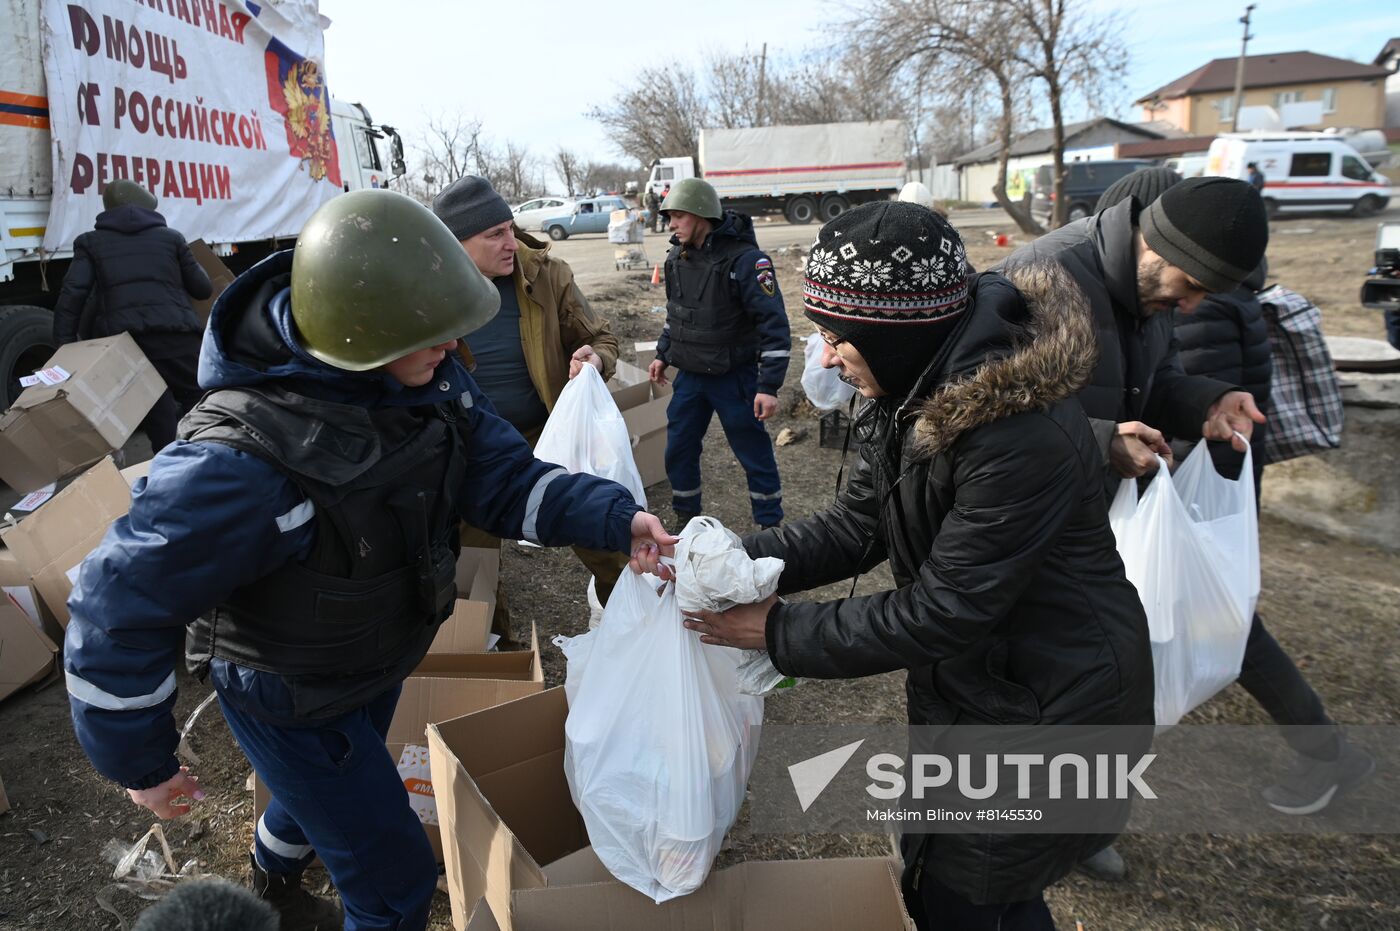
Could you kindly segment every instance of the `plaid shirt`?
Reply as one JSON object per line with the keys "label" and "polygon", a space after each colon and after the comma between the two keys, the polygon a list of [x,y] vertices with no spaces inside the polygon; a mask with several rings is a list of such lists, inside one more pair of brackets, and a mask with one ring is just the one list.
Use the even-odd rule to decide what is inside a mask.
{"label": "plaid shirt", "polygon": [[1263,449],[1264,463],[1272,463],[1340,447],[1344,416],[1341,391],[1327,344],[1321,330],[1321,313],[1306,297],[1277,285],[1257,295],[1269,328],[1273,370],[1270,399],[1269,426]]}

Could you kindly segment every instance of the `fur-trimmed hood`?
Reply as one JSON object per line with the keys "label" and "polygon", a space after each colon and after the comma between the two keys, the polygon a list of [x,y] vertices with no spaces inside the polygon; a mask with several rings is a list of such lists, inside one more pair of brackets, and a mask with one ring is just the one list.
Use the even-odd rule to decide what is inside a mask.
{"label": "fur-trimmed hood", "polygon": [[980,363],[969,370],[958,364],[986,338],[986,320],[981,327],[975,317],[955,339],[971,343],[950,354],[935,382],[938,386],[918,405],[912,447],[914,459],[928,459],[947,449],[963,432],[1015,414],[1043,409],[1076,393],[1088,380],[1099,354],[1088,301],[1073,279],[1060,265],[1042,263],[1019,268],[1009,277],[1025,301],[1027,316],[1018,324],[993,318],[992,325],[1013,330],[1008,350],[992,348]]}

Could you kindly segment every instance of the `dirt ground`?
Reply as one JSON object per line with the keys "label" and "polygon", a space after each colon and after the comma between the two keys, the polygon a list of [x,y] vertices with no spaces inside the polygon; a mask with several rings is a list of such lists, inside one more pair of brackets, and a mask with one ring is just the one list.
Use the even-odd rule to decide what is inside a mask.
{"label": "dirt ground", "polygon": [[[1106,885],[1075,875],[1052,887],[1047,896],[1060,929],[1127,929],[1251,931],[1255,929],[1400,929],[1400,836],[1157,836],[1137,835],[1119,841],[1132,873],[1125,884]],[[0,927],[71,931],[120,928],[146,903],[112,883],[108,844],[136,841],[153,823],[126,800],[126,794],[94,773],[74,740],[61,683],[12,697],[0,705],[0,772],[13,809],[0,818]],[[1261,612],[1341,723],[1400,724],[1400,555],[1354,546],[1266,516],[1261,525],[1263,580]],[[1292,218],[1274,223],[1270,277],[1308,295],[1322,308],[1326,330],[1337,335],[1381,337],[1381,321],[1356,301],[1374,239],[1374,220]],[[176,864],[197,860],[197,870],[243,879],[251,833],[251,792],[244,787],[249,770],[215,708],[201,720],[193,739],[208,797],[191,816],[166,826]],[[563,682],[563,657],[547,638],[586,628],[585,571],[569,552],[506,547],[503,573],[518,630],[538,624],[548,685]],[[816,414],[800,395],[801,340],[812,328],[800,313],[800,252],[773,255],[792,316],[796,350],[773,433],[790,426],[802,436],[778,452],[788,515],[807,514],[832,500],[840,452],[818,447]],[[904,714],[902,674],[851,681],[811,683],[768,700],[766,719],[780,723],[901,722]],[[720,865],[749,859],[881,855],[889,850],[884,837],[751,835],[743,817],[729,837]],[[650,309],[662,301],[641,272],[617,274],[615,285],[589,294],[631,355],[632,341],[656,339],[663,317]],[[715,424],[703,458],[707,510],[740,532],[752,526],[739,469]],[[1262,723],[1265,716],[1243,691],[1232,686],[1192,715],[1199,722]],[[968,233],[969,258],[984,269],[1004,254],[983,229]],[[177,719],[182,721],[208,688],[183,678]],[[667,486],[649,488],[654,510],[670,520]],[[451,928],[446,899],[439,894],[431,928]],[[862,591],[890,584],[882,569],[861,580]],[[833,597],[840,586],[808,596]]]}

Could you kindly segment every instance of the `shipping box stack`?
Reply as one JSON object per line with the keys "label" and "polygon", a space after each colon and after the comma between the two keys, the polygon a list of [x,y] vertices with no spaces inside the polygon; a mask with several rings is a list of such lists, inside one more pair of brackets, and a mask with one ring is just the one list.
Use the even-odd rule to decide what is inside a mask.
{"label": "shipping box stack", "polygon": [[72,343],[60,348],[41,371],[42,381],[26,388],[0,418],[0,479],[16,491],[29,493],[78,472],[123,446],[167,387],[128,333],[115,336]]}
{"label": "shipping box stack", "polygon": [[[434,724],[540,692],[544,689],[537,633],[532,627],[529,650],[506,652],[486,652],[486,643],[494,605],[499,566],[498,549],[464,549],[457,564],[457,584],[459,595],[453,614],[443,625],[424,660],[405,681],[385,743],[396,761],[412,804],[421,820],[439,862],[443,855],[426,748],[426,730]],[[271,796],[260,780],[255,780],[254,819],[264,811]]]}
{"label": "shipping box stack", "polygon": [[565,927],[579,931],[641,931],[656,928],[703,928],[715,931],[849,931],[908,931],[912,925],[902,903],[896,862],[883,858],[748,863],[713,873],[697,892],[659,905],[610,877],[591,851],[583,821],[572,801],[564,769],[566,702],[563,688],[556,688],[429,727],[429,746],[454,927],[460,931],[537,931]]}

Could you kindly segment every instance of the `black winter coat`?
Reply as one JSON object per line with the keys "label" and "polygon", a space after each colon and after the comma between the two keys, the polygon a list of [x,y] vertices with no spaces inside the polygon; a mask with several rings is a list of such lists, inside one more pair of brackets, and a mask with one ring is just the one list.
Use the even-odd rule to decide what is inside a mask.
{"label": "black winter coat", "polygon": [[1067,270],[1086,295],[1093,315],[1099,353],[1098,362],[1078,397],[1092,423],[1104,463],[1118,422],[1140,421],[1180,439],[1199,440],[1209,406],[1235,386],[1227,382],[1185,373],[1180,362],[1170,314],[1160,313],[1145,317],[1138,312],[1136,247],[1138,202],[1130,197],[1113,207],[1060,228],[1015,251],[999,268],[1007,273],[1032,263],[1055,262]]}
{"label": "black winter coat", "polygon": [[[190,298],[203,299],[213,293],[210,279],[196,261],[181,233],[166,226],[164,217],[154,210],[128,204],[99,213],[94,230],[76,237],[73,257],[54,311],[54,340],[59,344],[128,332],[134,337],[152,333],[199,333],[203,326],[191,307]],[[90,298],[95,301],[91,311],[86,313]]]}
{"label": "black winter coat", "polygon": [[[1202,375],[1238,385],[1251,393],[1261,412],[1268,413],[1271,384],[1272,362],[1268,328],[1255,292],[1265,283],[1262,268],[1232,293],[1210,295],[1190,314],[1174,312],[1175,335],[1180,345],[1180,361],[1188,375]],[[1225,441],[1210,441],[1209,448],[1218,471],[1228,478],[1237,478],[1244,457]],[[1262,450],[1268,427],[1267,423],[1255,426],[1251,439],[1256,479],[1263,472]],[[1172,445],[1178,461],[1188,453],[1193,443],[1178,441]]]}
{"label": "black winter coat", "polygon": [[[779,592],[797,592],[844,579],[889,560],[897,589],[833,602],[779,604],[768,615],[767,638],[772,661],[785,675],[843,679],[905,669],[910,723],[1150,724],[1153,719],[1153,674],[1146,616],[1118,555],[1108,520],[1099,450],[1082,409],[1072,395],[1094,367],[1094,331],[1082,296],[1060,268],[1050,265],[1018,271],[1017,281],[1030,306],[1005,277],[983,274],[973,280],[974,305],[902,409],[907,412],[895,483],[868,447],[834,508],[746,538],[748,554],[786,559]],[[1109,841],[1102,835],[932,835],[924,870],[974,903],[1007,902],[1031,898]]]}

